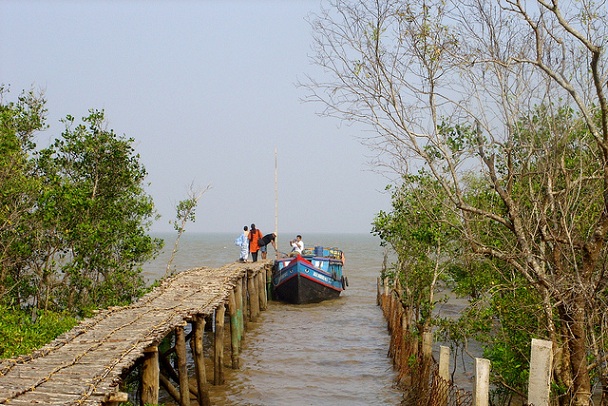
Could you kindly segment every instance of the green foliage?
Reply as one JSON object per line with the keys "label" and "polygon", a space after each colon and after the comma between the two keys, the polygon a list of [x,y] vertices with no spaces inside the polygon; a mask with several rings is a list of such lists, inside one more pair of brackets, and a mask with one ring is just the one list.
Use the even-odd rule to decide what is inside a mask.
{"label": "green foliage", "polygon": [[77,323],[76,316],[90,316],[93,310],[103,307],[127,304],[144,293],[146,289],[142,275],[141,265],[155,256],[162,246],[162,241],[150,237],[147,233],[152,220],[156,218],[153,202],[143,189],[146,172],[132,146],[134,140],[118,136],[111,130],[104,129],[104,112],[91,110],[81,124],[75,125],[73,117],[66,117],[66,130],[48,148],[36,149],[35,133],[45,128],[45,99],[30,92],[21,94],[15,102],[6,102],[7,89],[0,85],[0,337],[0,359],[29,353],[69,330]]}
{"label": "green foliage", "polygon": [[117,136],[114,132],[103,129],[104,117],[103,112],[91,110],[89,116],[83,118],[83,123],[73,127],[73,118],[68,116],[66,120],[66,130],[51,146],[41,151],[38,165],[41,175],[46,181],[44,192],[39,201],[39,210],[42,224],[46,229],[55,231],[61,242],[62,255],[55,271],[57,276],[61,275],[62,285],[53,291],[53,301],[56,306],[74,311],[125,304],[140,296],[145,287],[138,265],[152,258],[159,250],[161,243],[147,235],[147,230],[155,214],[152,199],[144,192],[143,183],[146,173],[132,147],[133,140]]}
{"label": "green foliage", "polygon": [[477,286],[477,298],[471,300],[470,305],[456,321],[443,320],[439,332],[443,339],[456,345],[472,338],[482,345],[484,351],[483,356],[492,362],[492,377],[495,383],[523,391],[527,384],[531,338],[545,338],[541,331],[544,316],[541,306],[541,302],[534,289],[530,289],[525,281],[517,277],[510,281],[501,280],[497,273],[492,273],[497,278],[487,285]]}
{"label": "green foliage", "polygon": [[171,267],[177,253],[181,237],[186,230],[186,226],[187,222],[195,222],[196,218],[196,208],[200,199],[204,193],[210,189],[210,185],[203,189],[196,192],[191,185],[188,198],[179,202],[176,207],[176,219],[172,221],[174,228],[177,232],[177,235],[171,255],[166,267],[165,276],[166,277],[174,273],[175,269]]}
{"label": "green foliage", "polygon": [[0,304],[0,336],[4,338],[0,342],[0,358],[8,358],[31,353],[35,349],[39,348],[63,333],[69,330],[77,324],[77,320],[73,317],[65,313],[60,313],[49,311],[40,310],[33,313],[36,317],[33,322],[31,312],[17,308],[9,308]]}
{"label": "green foliage", "polygon": [[[568,3],[567,7],[543,2],[539,7],[501,7],[491,2],[460,3],[380,1],[369,7],[362,1],[331,3],[337,12],[323,14],[314,21],[317,42],[315,62],[333,74],[335,80],[310,82],[311,98],[324,104],[325,114],[370,125],[374,132],[364,140],[378,153],[378,160],[404,177],[404,211],[394,198],[392,212],[380,212],[375,221],[375,232],[397,252],[396,279],[403,282],[405,304],[415,303],[420,314],[431,305],[430,275],[448,275],[454,291],[471,299],[467,317],[452,323],[451,337],[465,340],[473,336],[482,342],[492,360],[495,383],[512,392],[523,393],[530,337],[551,338],[557,367],[552,371],[558,404],[588,404],[590,391],[608,392],[608,368],[605,355],[608,344],[607,292],[608,230],[608,107],[605,99],[606,43],[608,16],[603,2]],[[446,193],[442,205],[436,193],[418,192],[420,202],[428,202],[418,217],[410,198],[417,195],[408,178],[423,167]],[[445,235],[419,223],[420,218],[438,219],[431,208],[436,205],[446,212],[445,219],[456,231]],[[431,254],[435,243],[448,244],[448,249]]]}
{"label": "green foliage", "polygon": [[192,196],[187,199],[183,200],[179,202],[176,208],[176,219],[173,223],[174,227],[176,231],[181,232],[185,231],[185,223],[189,221],[194,223],[196,219],[196,208],[198,204],[198,199]]}
{"label": "green foliage", "polygon": [[[0,302],[19,308],[43,309],[85,316],[96,308],[127,304],[144,293],[145,284],[141,274],[141,265],[155,256],[163,245],[161,240],[151,238],[147,232],[156,215],[151,197],[144,192],[144,180],[147,174],[132,146],[134,139],[119,136],[104,127],[104,112],[93,110],[78,125],[70,115],[65,119],[66,129],[49,147],[35,150],[34,138],[35,132],[44,128],[45,100],[30,92],[19,97],[17,102],[0,102]],[[8,92],[0,88],[0,98]]]}
{"label": "green foliage", "polygon": [[[511,234],[504,232],[504,227],[485,216],[468,215],[465,230],[453,201],[433,176],[422,170],[417,174],[402,176],[403,184],[393,190],[391,213],[381,211],[375,218],[373,232],[397,252],[398,262],[394,267],[404,289],[403,304],[414,309],[415,328],[419,329],[430,323],[438,326],[437,333],[441,340],[464,350],[469,340],[477,340],[484,349],[484,356],[492,361],[492,378],[498,386],[523,391],[527,383],[527,368],[529,361],[530,340],[542,336],[539,332],[546,325],[538,292],[507,263],[498,259],[475,255],[462,237],[465,232],[473,234],[478,241],[497,250],[516,252],[516,243]],[[470,172],[462,179],[463,201],[480,210],[506,215],[504,203],[483,177]],[[452,293],[469,299],[469,305],[457,319],[438,319],[432,315],[436,302],[433,290],[439,292],[441,287],[449,287]],[[471,126],[450,127],[444,124],[439,130],[445,134],[450,153],[454,155],[465,154],[473,150],[477,140]],[[438,148],[430,147],[426,150],[438,159],[443,159]]]}
{"label": "green foliage", "polygon": [[394,266],[395,274],[403,288],[402,300],[405,305],[413,309],[416,317],[416,328],[422,330],[428,329],[433,317],[433,310],[437,301],[435,295],[440,289],[439,281],[447,280],[453,251],[457,248],[454,237],[455,227],[459,221],[446,210],[446,197],[438,183],[433,181],[429,176],[422,172],[417,176],[404,176],[402,185],[398,188],[393,189],[392,200],[393,210],[389,213],[382,211],[378,213],[374,220],[372,232],[381,238],[383,244],[390,244],[397,255],[397,262]]}
{"label": "green foliage", "polygon": [[23,287],[22,275],[28,257],[35,255],[29,243],[30,231],[36,228],[35,223],[32,219],[32,210],[36,203],[37,194],[41,187],[40,181],[35,174],[35,166],[30,158],[34,148],[33,133],[45,128],[44,119],[45,112],[44,99],[31,93],[22,93],[16,102],[5,102],[4,98],[9,91],[0,85],[0,300],[8,293],[12,294],[12,301],[18,303],[22,300],[16,293]]}

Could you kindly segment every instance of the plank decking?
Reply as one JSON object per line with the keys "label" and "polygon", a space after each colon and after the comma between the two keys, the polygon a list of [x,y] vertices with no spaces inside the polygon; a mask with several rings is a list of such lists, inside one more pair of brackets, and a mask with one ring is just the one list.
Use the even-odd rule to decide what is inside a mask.
{"label": "plank decking", "polygon": [[21,405],[43,404],[48,405],[90,405],[111,404],[121,399],[119,386],[125,373],[141,358],[148,347],[155,346],[176,327],[185,325],[196,316],[209,316],[220,306],[224,305],[237,284],[247,278],[247,274],[257,273],[264,268],[264,261],[257,263],[229,264],[220,268],[198,268],[178,273],[130,306],[109,309],[99,312],[95,317],[85,320],[73,329],[39,350],[27,356],[0,361],[0,404]]}

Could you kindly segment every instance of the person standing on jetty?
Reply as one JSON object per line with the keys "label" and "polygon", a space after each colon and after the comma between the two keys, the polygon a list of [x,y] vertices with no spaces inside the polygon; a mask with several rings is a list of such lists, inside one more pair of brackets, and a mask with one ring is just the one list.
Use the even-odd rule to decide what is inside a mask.
{"label": "person standing on jetty", "polygon": [[249,251],[251,255],[253,262],[257,262],[258,256],[258,252],[260,247],[259,244],[259,240],[263,238],[263,236],[260,230],[256,228],[257,227],[252,222],[248,237],[249,245]]}
{"label": "person standing on jetty", "polygon": [[243,232],[235,241],[235,245],[240,246],[240,253],[239,262],[246,263],[248,258],[249,252],[249,243],[248,234],[249,236],[248,226],[244,226]]}
{"label": "person standing on jetty", "polygon": [[266,235],[259,241],[260,248],[262,253],[262,259],[266,259],[267,257],[267,245],[271,243],[275,251],[275,256],[277,251],[276,240],[276,235],[275,233],[271,233]]}

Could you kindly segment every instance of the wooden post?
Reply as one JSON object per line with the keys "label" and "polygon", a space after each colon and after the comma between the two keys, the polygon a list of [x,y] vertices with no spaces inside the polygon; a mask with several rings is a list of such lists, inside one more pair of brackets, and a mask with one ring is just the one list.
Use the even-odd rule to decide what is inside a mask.
{"label": "wooden post", "polygon": [[186,350],[185,335],[183,326],[179,326],[175,328],[176,336],[176,342],[175,346],[176,350],[178,366],[179,383],[180,401],[180,406],[190,406],[190,397],[189,382],[187,366],[187,357]]}
{"label": "wooden post", "polygon": [[[171,379],[178,383],[180,379],[178,371],[176,372],[168,358],[161,352],[159,352],[160,367],[160,373],[161,375],[160,380],[162,385],[166,387],[162,380],[164,375],[167,379]],[[198,391],[197,386],[193,384],[189,384],[189,389],[191,394],[198,398]],[[179,396],[179,391],[175,388],[174,392],[178,394],[174,399],[178,402],[180,401]]]}
{"label": "wooden post", "polygon": [[258,291],[256,285],[256,279],[253,271],[248,272],[248,285],[249,301],[250,319],[252,322],[256,321],[257,317],[259,313],[259,304]]}
{"label": "wooden post", "polygon": [[448,382],[450,381],[450,376],[449,372],[450,364],[450,348],[446,346],[440,346],[439,368],[438,373],[439,371],[439,377]]}
{"label": "wooden post", "polygon": [[236,283],[236,290],[235,294],[237,307],[237,314],[239,330],[238,338],[240,342],[244,336],[245,325],[245,321],[243,316],[244,312],[243,306],[244,302],[243,297],[243,277]]}
{"label": "wooden post", "polygon": [[180,393],[173,385],[168,377],[166,377],[161,371],[160,378],[160,382],[170,396],[178,402],[180,402]]}
{"label": "wooden post", "polygon": [[473,406],[489,406],[489,387],[490,365],[490,361],[486,359],[476,358],[475,361],[475,381],[473,393]]}
{"label": "wooden post", "polygon": [[244,331],[245,331],[249,321],[248,315],[249,311],[248,302],[248,271],[246,270],[244,275],[241,279],[239,288],[241,293],[241,304],[243,327],[242,335],[244,336]]}
{"label": "wooden post", "polygon": [[546,340],[532,339],[530,366],[528,393],[528,404],[532,404],[535,406],[549,406],[549,399],[553,359],[552,342]]}
{"label": "wooden post", "polygon": [[450,367],[450,348],[446,346],[440,346],[439,365],[438,373],[439,377],[438,398],[440,406],[444,406],[448,404],[449,387],[450,379],[450,375],[449,371]]}
{"label": "wooden post", "polygon": [[237,312],[236,298],[236,294],[234,290],[231,290],[229,297],[229,301],[228,305],[230,317],[231,345],[231,349],[232,369],[239,369],[240,338],[239,340],[240,331],[239,320]]}
{"label": "wooden post", "polygon": [[128,402],[128,393],[120,392],[113,392],[108,394],[107,394],[102,401],[102,405],[105,406],[117,406],[121,404],[121,403]]}
{"label": "wooden post", "polygon": [[160,384],[159,380],[160,372],[158,350],[158,346],[150,346],[144,350],[144,357],[142,369],[141,388],[141,400],[143,404],[159,404],[159,390]]}
{"label": "wooden post", "polygon": [[257,273],[254,270],[253,278],[252,276],[253,282],[254,296],[255,304],[253,307],[255,310],[255,319],[256,321],[260,313],[261,305],[261,300],[259,286],[259,269]]}
{"label": "wooden post", "polygon": [[388,353],[388,356],[393,358],[393,361],[395,361],[395,339],[396,335],[393,330],[394,330],[394,316],[395,314],[394,309],[395,295],[391,291],[388,306],[388,312],[387,317],[388,325],[388,329],[390,333],[390,341]]}
{"label": "wooden post", "polygon": [[419,393],[420,399],[424,400],[420,404],[429,404],[431,392],[429,386],[431,369],[432,359],[432,332],[427,331],[422,333],[422,363],[419,370],[418,377]]}
{"label": "wooden post", "polygon": [[267,308],[266,285],[266,274],[265,267],[264,267],[259,270],[257,278],[258,282],[258,291],[260,306],[260,310],[266,310]]}
{"label": "wooden post", "polygon": [[275,265],[271,265],[266,271],[266,287],[267,301],[272,301],[276,299],[274,296],[272,281],[274,266]]}
{"label": "wooden post", "polygon": [[224,332],[224,328],[225,308],[222,303],[216,310],[216,327],[214,337],[214,385],[222,385],[224,381],[223,364]]}
{"label": "wooden post", "polygon": [[193,337],[191,340],[191,344],[195,367],[197,382],[198,402],[199,406],[209,406],[211,405],[209,397],[208,386],[205,367],[203,342],[204,336],[205,320],[204,316],[198,315],[194,318],[193,327]]}
{"label": "wooden post", "polygon": [[407,386],[412,385],[412,379],[411,366],[409,363],[410,357],[417,357],[417,353],[414,353],[413,348],[417,348],[417,345],[413,346],[411,335],[409,329],[409,316],[406,308],[402,313],[401,327],[402,331],[401,332],[403,339],[402,344],[403,348],[402,355],[399,360],[398,366],[399,376],[403,384]]}

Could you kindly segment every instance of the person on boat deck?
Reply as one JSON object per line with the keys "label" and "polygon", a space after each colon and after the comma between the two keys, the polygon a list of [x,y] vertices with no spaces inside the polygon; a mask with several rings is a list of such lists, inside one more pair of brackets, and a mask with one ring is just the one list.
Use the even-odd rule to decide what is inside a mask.
{"label": "person on boat deck", "polygon": [[248,226],[243,226],[243,233],[237,238],[235,242],[240,248],[240,253],[239,262],[247,262],[248,257],[249,253],[249,238],[248,240],[249,231]]}
{"label": "person on boat deck", "polygon": [[292,253],[297,254],[302,254],[303,248],[304,248],[304,244],[302,240],[302,236],[301,235],[297,235],[295,240],[290,240],[290,244],[292,248]]}
{"label": "person on boat deck", "polygon": [[260,246],[260,248],[262,255],[262,259],[266,259],[267,257],[267,248],[268,244],[272,244],[276,254],[277,250],[276,241],[276,235],[275,233],[271,233],[266,235],[258,242]]}
{"label": "person on boat deck", "polygon": [[256,228],[255,224],[252,223],[248,238],[249,244],[249,251],[251,255],[253,262],[257,262],[258,256],[258,252],[260,248],[259,243],[262,238],[262,234],[260,230]]}

